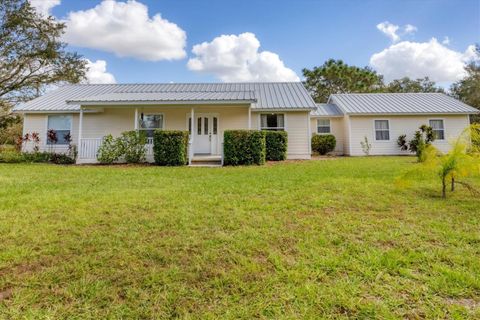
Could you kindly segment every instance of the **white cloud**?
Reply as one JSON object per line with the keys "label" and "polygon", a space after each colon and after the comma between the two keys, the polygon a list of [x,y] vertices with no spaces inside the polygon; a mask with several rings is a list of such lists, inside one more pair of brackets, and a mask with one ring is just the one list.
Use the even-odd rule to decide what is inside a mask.
{"label": "white cloud", "polygon": [[185,57],[186,32],[174,23],[162,18],[160,14],[149,17],[147,6],[134,0],[129,0],[125,2],[119,2],[112,0],[105,0],[93,8],[83,11],[70,12],[65,22],[67,26],[65,37],[68,44],[111,52],[120,57],[132,57],[144,60],[153,61],[181,59]]}
{"label": "white cloud", "polygon": [[450,43],[450,40],[448,36],[445,36],[444,41],[443,39],[442,44],[447,45],[451,44]]}
{"label": "white cloud", "polygon": [[192,50],[196,57],[189,59],[187,66],[190,70],[214,74],[218,78],[225,82],[246,81],[244,82],[257,81],[299,81],[298,77],[294,71],[286,67],[278,55],[272,52],[266,51],[259,52],[260,43],[255,34],[247,32],[239,35],[222,35],[213,39],[211,42],[205,42],[194,46]]}
{"label": "white cloud", "polygon": [[395,25],[387,21],[377,24],[376,28],[387,36],[393,41],[391,42],[397,42],[401,39],[401,35],[402,36],[415,33],[418,30],[416,26],[410,24],[406,24],[402,29],[399,25]]}
{"label": "white cloud", "polygon": [[87,64],[87,71],[86,73],[87,83],[96,84],[101,84],[116,83],[115,77],[111,73],[107,72],[107,65],[106,61],[102,60],[98,60],[93,62],[86,58]]}
{"label": "white cloud", "polygon": [[37,12],[45,16],[50,16],[51,14],[51,9],[56,6],[60,4],[61,0],[29,0],[30,4],[35,8]]}
{"label": "white cloud", "polygon": [[399,26],[398,25],[394,25],[390,23],[387,21],[380,23],[376,26],[378,30],[379,30],[390,38],[394,42],[398,41],[400,39],[398,35],[397,36],[397,31],[399,28]]}
{"label": "white cloud", "polygon": [[441,44],[434,37],[430,41],[421,43],[405,41],[392,45],[380,52],[372,55],[370,59],[370,65],[378,72],[383,75],[387,81],[407,76],[411,78],[420,78],[428,76],[433,80],[439,82],[451,82],[462,78],[465,74],[464,67],[467,62],[478,57],[475,52],[473,45],[468,47],[466,51],[462,53],[450,49]]}

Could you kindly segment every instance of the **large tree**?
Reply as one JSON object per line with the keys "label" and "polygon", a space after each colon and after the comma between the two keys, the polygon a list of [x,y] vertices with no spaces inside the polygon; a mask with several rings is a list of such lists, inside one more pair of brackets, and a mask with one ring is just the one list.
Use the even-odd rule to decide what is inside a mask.
{"label": "large tree", "polygon": [[17,121],[10,113],[11,106],[19,102],[28,100],[39,95],[47,86],[65,83],[76,83],[84,79],[86,70],[86,61],[77,54],[66,51],[66,44],[60,40],[65,28],[65,24],[56,21],[53,17],[45,17],[37,13],[27,0],[0,0],[0,130]]}
{"label": "large tree", "polygon": [[302,70],[303,74],[306,79],[304,83],[306,87],[310,92],[314,100],[319,103],[327,101],[330,94],[341,93],[353,93],[378,92],[383,86],[383,80],[381,75],[379,75],[374,71],[367,67],[361,68],[354,66],[350,66],[346,64],[341,60],[329,59],[322,65],[311,70],[306,68]]}
{"label": "large tree", "polygon": [[437,87],[435,82],[430,80],[429,77],[420,78],[415,80],[411,79],[408,76],[403,78],[394,80],[384,87],[386,88],[382,91],[392,93],[408,93],[412,92],[415,93],[444,92],[444,89],[440,87]]}
{"label": "large tree", "polygon": [[[464,102],[469,105],[474,107],[480,110],[480,59],[478,59],[480,56],[480,45],[476,45],[477,59],[475,59],[468,64],[467,64],[465,68],[466,74],[465,78],[453,84],[450,89],[452,96]],[[476,116],[472,119],[477,122],[480,122],[480,116]]]}

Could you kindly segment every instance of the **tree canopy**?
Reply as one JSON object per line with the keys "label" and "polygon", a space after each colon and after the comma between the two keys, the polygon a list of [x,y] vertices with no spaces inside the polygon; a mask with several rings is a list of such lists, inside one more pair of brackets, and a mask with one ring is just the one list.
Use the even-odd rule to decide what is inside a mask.
{"label": "tree canopy", "polygon": [[441,92],[444,93],[445,91],[442,87],[437,87],[435,82],[430,80],[429,77],[420,78],[415,80],[411,79],[408,76],[403,78],[394,80],[386,85],[383,91],[393,93],[407,93],[411,92],[418,93]]}
{"label": "tree canopy", "polygon": [[306,68],[302,70],[305,80],[304,84],[309,91],[316,102],[326,102],[330,94],[341,93],[352,93],[375,92],[380,90],[383,86],[383,81],[382,77],[368,67],[361,68],[354,66],[350,66],[346,64],[341,60],[330,59],[319,67],[315,67],[311,70]]}

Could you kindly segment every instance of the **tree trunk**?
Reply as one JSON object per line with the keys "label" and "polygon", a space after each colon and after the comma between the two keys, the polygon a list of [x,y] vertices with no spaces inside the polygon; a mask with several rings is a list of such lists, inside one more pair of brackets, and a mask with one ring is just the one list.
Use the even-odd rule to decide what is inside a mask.
{"label": "tree trunk", "polygon": [[451,191],[453,192],[455,189],[455,179],[453,176],[451,179]]}
{"label": "tree trunk", "polygon": [[446,198],[446,179],[444,176],[442,179],[442,197],[445,198]]}

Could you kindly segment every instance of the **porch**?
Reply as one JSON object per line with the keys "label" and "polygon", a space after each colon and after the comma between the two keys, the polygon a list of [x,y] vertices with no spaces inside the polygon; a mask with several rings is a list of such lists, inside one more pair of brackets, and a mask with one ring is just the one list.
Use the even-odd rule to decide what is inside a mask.
{"label": "porch", "polygon": [[154,162],[153,145],[153,130],[182,130],[190,132],[190,136],[188,148],[189,165],[221,165],[223,161],[223,131],[229,129],[251,129],[252,118],[250,105],[233,105],[218,107],[209,105],[199,106],[157,106],[124,107],[118,106],[111,107],[99,106],[82,106],[79,113],[78,124],[78,164],[97,163],[97,154],[105,136],[111,134],[115,137],[120,136],[121,132],[133,130],[145,131],[147,135],[146,154],[146,162]]}

